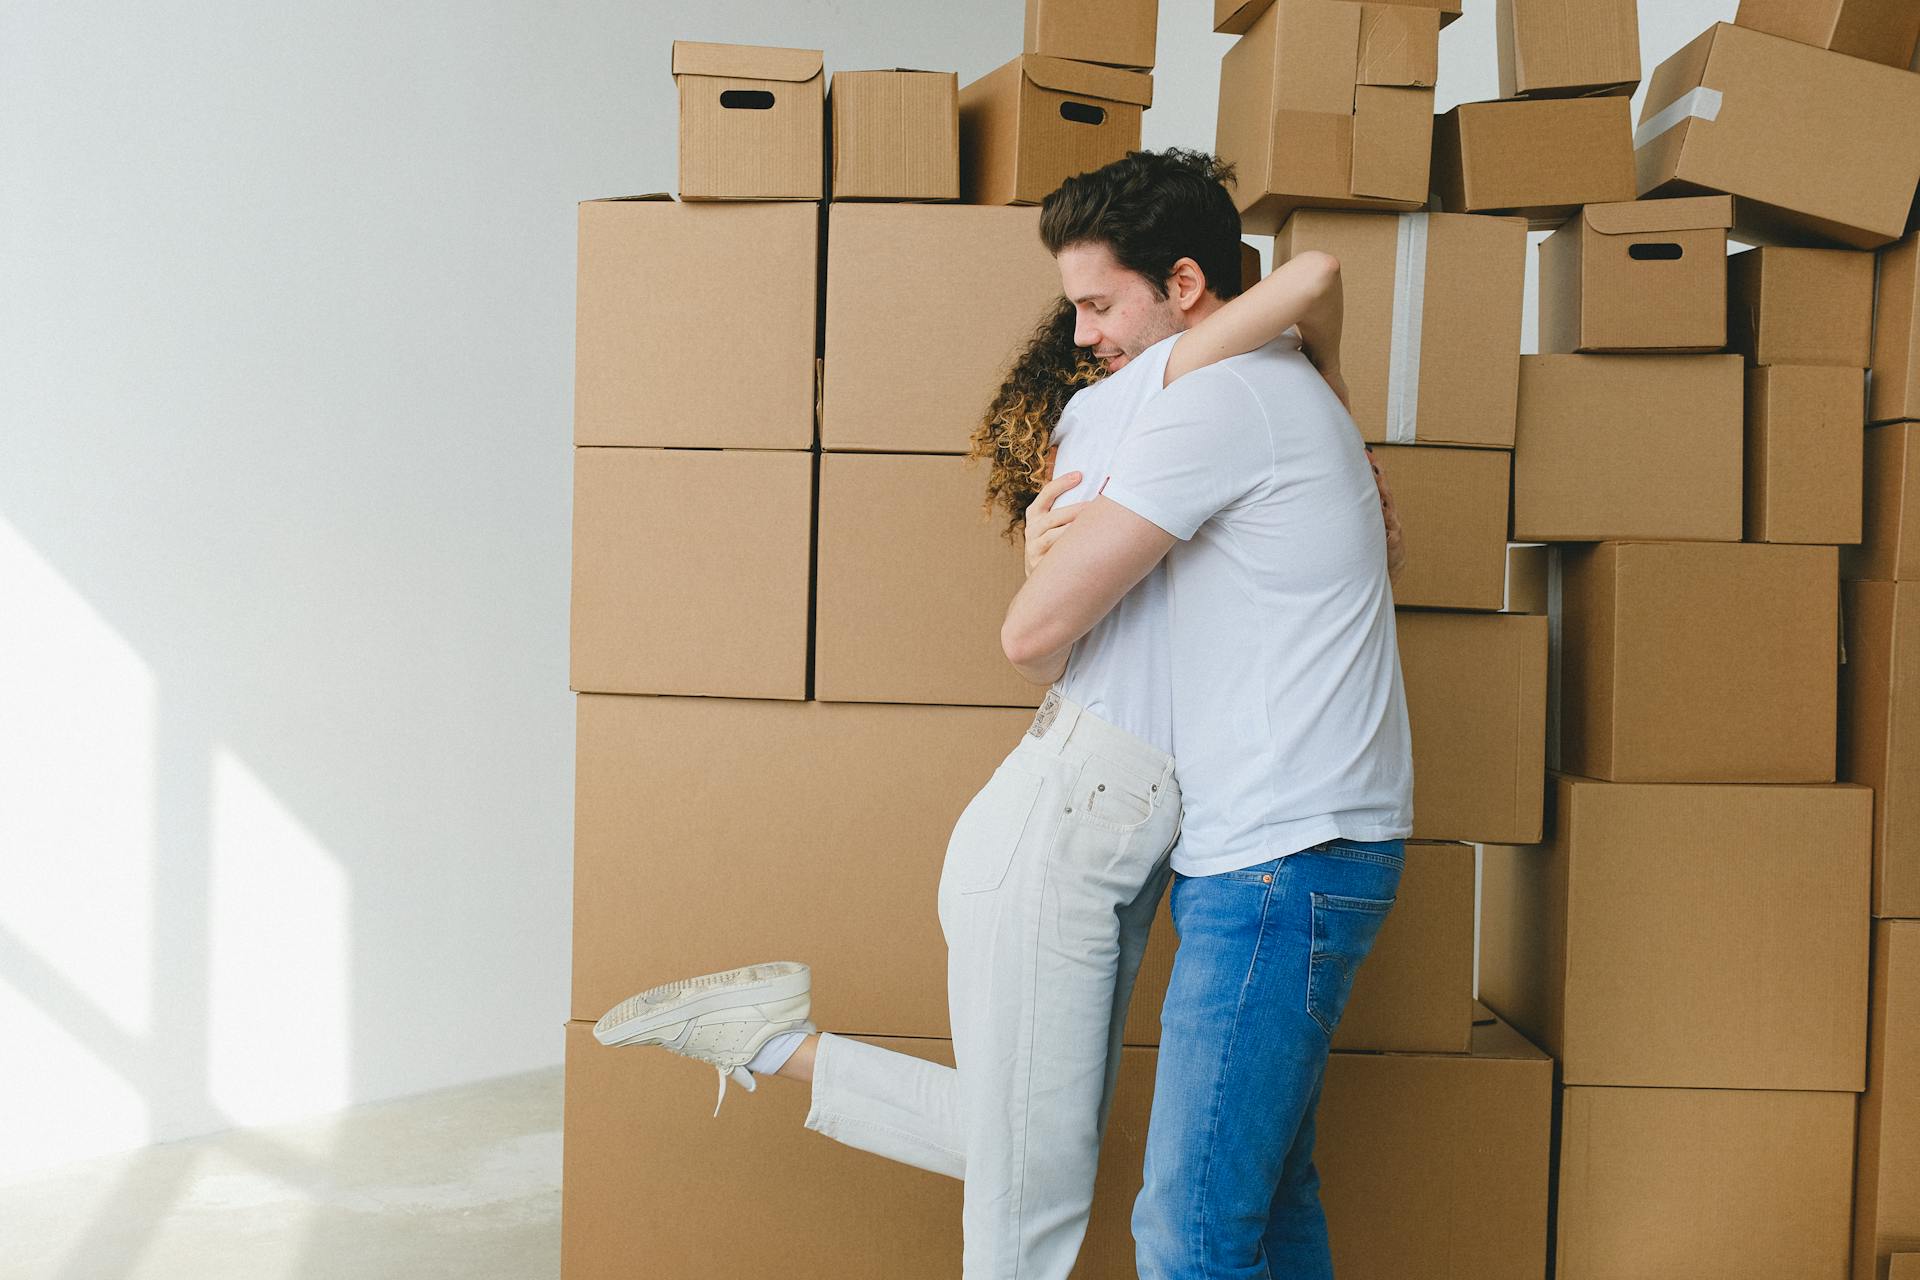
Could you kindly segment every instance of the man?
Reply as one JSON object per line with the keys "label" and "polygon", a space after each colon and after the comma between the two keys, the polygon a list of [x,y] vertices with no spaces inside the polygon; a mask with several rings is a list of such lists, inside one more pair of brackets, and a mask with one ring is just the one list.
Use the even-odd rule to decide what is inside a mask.
{"label": "man", "polygon": [[[1294,343],[1278,343],[1194,372],[1148,399],[1123,434],[1104,475],[1041,557],[1008,611],[1002,642],[1012,662],[1036,681],[1060,677],[1072,646],[1163,562],[1172,743],[1185,814],[1172,862],[1171,909],[1181,940],[1165,1005],[1144,1183],[1133,1217],[1142,1280],[1333,1275],[1312,1157],[1315,1112],[1329,1044],[1356,971],[1394,899],[1411,824],[1411,746],[1397,653],[1380,498],[1360,439],[1336,394]],[[1079,343],[1135,357],[1225,305],[1207,280],[1237,267],[1239,226],[1218,165],[1193,153],[1140,153],[1068,182],[1043,205],[1042,232],[1080,317]]]}

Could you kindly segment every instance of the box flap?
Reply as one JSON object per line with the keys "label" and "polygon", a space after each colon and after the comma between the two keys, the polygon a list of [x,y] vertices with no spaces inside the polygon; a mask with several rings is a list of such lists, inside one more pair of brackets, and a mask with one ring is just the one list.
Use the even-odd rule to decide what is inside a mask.
{"label": "box flap", "polygon": [[676,76],[688,75],[797,82],[805,82],[820,75],[823,68],[822,51],[757,46],[674,41],[671,72]]}
{"label": "box flap", "polygon": [[1732,197],[1723,195],[1603,203],[1584,206],[1584,216],[1588,226],[1597,233],[1607,235],[1642,234],[1730,228],[1733,222]]}
{"label": "box flap", "polygon": [[1150,74],[1040,55],[1025,55],[1022,59],[1023,75],[1037,86],[1059,92],[1150,108],[1152,99],[1152,78]]}

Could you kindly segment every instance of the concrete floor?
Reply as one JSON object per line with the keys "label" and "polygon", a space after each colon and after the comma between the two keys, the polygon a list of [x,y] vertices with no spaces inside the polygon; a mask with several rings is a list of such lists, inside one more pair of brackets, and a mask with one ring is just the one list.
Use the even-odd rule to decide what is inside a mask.
{"label": "concrete floor", "polygon": [[150,1147],[0,1184],[0,1279],[21,1280],[396,1280],[550,1280],[558,1276],[562,1074],[558,1068],[394,1102],[364,1106],[300,1125],[234,1132]]}

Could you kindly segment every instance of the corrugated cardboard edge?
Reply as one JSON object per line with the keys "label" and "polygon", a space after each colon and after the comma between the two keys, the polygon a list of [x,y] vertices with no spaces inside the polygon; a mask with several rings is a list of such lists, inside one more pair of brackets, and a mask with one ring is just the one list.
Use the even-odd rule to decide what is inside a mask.
{"label": "corrugated cardboard edge", "polygon": [[823,51],[817,50],[681,41],[674,41],[672,48],[672,74],[806,83],[823,73]]}

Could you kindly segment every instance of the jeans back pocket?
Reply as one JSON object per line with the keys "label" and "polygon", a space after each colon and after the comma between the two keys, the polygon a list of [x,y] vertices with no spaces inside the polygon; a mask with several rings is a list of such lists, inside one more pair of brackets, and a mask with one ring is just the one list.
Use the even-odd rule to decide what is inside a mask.
{"label": "jeans back pocket", "polygon": [[1307,999],[1308,1010],[1330,1038],[1343,1014],[1358,968],[1367,956],[1395,899],[1367,899],[1315,892],[1312,897],[1312,944]]}
{"label": "jeans back pocket", "polygon": [[973,894],[995,890],[1001,885],[1024,835],[1045,780],[1040,775],[1003,765],[966,807],[951,833],[943,870],[943,888],[956,894]]}

